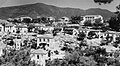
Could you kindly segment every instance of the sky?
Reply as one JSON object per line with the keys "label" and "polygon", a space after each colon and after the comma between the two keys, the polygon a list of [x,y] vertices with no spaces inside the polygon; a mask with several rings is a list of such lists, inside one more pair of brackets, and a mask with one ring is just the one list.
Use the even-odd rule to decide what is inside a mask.
{"label": "sky", "polygon": [[107,9],[111,11],[116,11],[116,6],[120,4],[120,0],[115,0],[110,4],[104,4],[100,5],[96,3],[95,4],[93,0],[0,0],[0,7],[14,6],[19,5],[27,4],[38,3],[44,3],[50,5],[52,5],[60,7],[65,7],[78,8],[86,10],[86,9],[93,8],[98,8]]}

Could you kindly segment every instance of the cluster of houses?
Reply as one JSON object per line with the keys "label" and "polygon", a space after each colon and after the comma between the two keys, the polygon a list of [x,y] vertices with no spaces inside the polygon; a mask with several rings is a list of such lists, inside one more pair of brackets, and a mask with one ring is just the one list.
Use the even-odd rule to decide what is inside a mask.
{"label": "cluster of houses", "polygon": [[[83,32],[86,36],[84,40],[86,40],[88,45],[91,46],[100,46],[100,45],[102,40],[103,41],[110,40],[105,38],[108,37],[112,37],[111,41],[109,42],[111,47],[115,48],[116,49],[113,49],[106,46],[108,45],[101,46],[102,47],[106,48],[106,51],[111,52],[114,50],[119,50],[118,46],[117,48],[113,47],[112,44],[113,43],[118,40],[115,38],[120,37],[120,33],[119,32],[109,31],[104,32],[100,29],[85,28],[79,24],[70,24],[70,19],[66,17],[62,17],[62,18],[58,20],[61,20],[57,22],[53,22],[53,26],[47,26],[44,24],[34,23],[36,24],[30,24],[35,27],[31,28],[31,32],[29,32],[29,26],[26,24],[22,23],[18,24],[14,24],[9,22],[6,22],[6,24],[2,24],[2,21],[0,24],[0,32],[1,36],[0,40],[1,44],[0,49],[0,57],[3,54],[2,49],[6,47],[9,48],[16,49],[14,50],[19,50],[27,46],[27,47],[31,47],[31,60],[35,60],[35,62],[43,66],[45,66],[46,62],[46,60],[52,60],[57,58],[59,59],[63,59],[65,55],[65,51],[64,51],[60,49],[64,46],[64,42],[61,42],[67,40],[74,41],[78,42],[77,37],[79,37],[80,32]],[[83,22],[87,20],[92,20],[93,23],[95,19],[100,18],[103,20],[103,17],[100,15],[87,15],[82,17],[84,18],[82,22]],[[55,18],[51,17],[46,18],[49,20],[55,20]],[[58,25],[60,22],[62,26],[58,26]],[[72,44],[75,45],[75,43]],[[23,19],[25,18],[20,18]],[[32,20],[31,17],[30,19]],[[29,18],[28,16],[27,18]]]}

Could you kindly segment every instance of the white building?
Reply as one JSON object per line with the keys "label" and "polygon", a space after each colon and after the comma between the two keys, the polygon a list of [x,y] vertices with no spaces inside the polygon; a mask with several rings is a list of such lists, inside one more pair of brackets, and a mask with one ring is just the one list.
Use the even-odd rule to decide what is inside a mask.
{"label": "white building", "polygon": [[21,39],[14,39],[15,44],[15,48],[16,50],[20,50],[22,45],[23,45],[23,43]]}
{"label": "white building", "polygon": [[42,29],[40,28],[45,27],[45,24],[39,24],[37,23],[32,25],[36,28]]}
{"label": "white building", "polygon": [[120,32],[110,31],[105,31],[107,32],[103,33],[103,37],[107,38],[105,37],[109,36],[113,37],[112,42],[115,42],[117,37],[119,37],[120,36]]}
{"label": "white building", "polygon": [[83,25],[85,21],[89,21],[89,20],[93,23],[95,23],[95,19],[97,19],[101,18],[102,21],[101,21],[103,24],[103,17],[100,15],[85,15],[84,17],[83,15],[83,20],[81,21],[82,25]]}
{"label": "white building", "polygon": [[54,42],[54,38],[52,34],[46,34],[44,35],[37,35],[37,45],[38,47],[41,43],[44,44],[49,44],[50,47]]}
{"label": "white building", "polygon": [[5,32],[9,32],[13,33],[16,32],[16,29],[14,24],[8,23],[10,24],[6,24],[5,27]]}
{"label": "white building", "polygon": [[18,31],[23,34],[26,34],[28,31],[27,25],[21,25],[23,24],[19,25],[16,25],[16,31]]}
{"label": "white building", "polygon": [[1,23],[0,26],[0,32],[4,32],[4,27]]}
{"label": "white building", "polygon": [[31,58],[31,61],[35,61],[35,63],[42,65],[40,66],[45,66],[46,62],[44,61],[46,60],[48,55],[46,51],[41,49],[37,49],[39,50],[31,50],[31,56],[30,54]]}

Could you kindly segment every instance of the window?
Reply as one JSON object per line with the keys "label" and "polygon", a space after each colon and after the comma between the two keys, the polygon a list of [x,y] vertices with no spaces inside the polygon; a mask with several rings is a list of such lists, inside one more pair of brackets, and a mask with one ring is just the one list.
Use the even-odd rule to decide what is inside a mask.
{"label": "window", "polygon": [[50,41],[48,38],[48,43]]}
{"label": "window", "polygon": [[38,40],[41,42],[41,39]]}
{"label": "window", "polygon": [[2,27],[0,27],[0,32],[2,29]]}
{"label": "window", "polygon": [[45,39],[42,40],[45,41]]}
{"label": "window", "polygon": [[19,44],[16,45],[19,46]]}
{"label": "window", "polygon": [[26,31],[23,32],[26,33]]}
{"label": "window", "polygon": [[15,30],[12,31],[15,32]]}
{"label": "window", "polygon": [[37,59],[39,59],[39,55],[37,55]]}

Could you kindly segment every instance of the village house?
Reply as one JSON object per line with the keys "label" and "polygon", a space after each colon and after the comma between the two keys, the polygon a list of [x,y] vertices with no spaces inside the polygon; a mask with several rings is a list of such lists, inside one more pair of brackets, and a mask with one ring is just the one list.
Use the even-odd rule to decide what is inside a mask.
{"label": "village house", "polygon": [[86,34],[86,37],[89,37],[91,31],[93,34],[94,32],[94,36],[97,36],[98,39],[101,39],[101,36],[104,34],[101,32],[102,30],[88,29],[84,28],[86,29],[82,28],[79,28],[78,31],[83,32]]}
{"label": "village house", "polygon": [[52,47],[55,41],[54,42],[54,38],[52,34],[48,34],[40,35],[41,34],[37,35],[37,46],[39,46],[43,45],[43,46],[47,45]]}
{"label": "village house", "polygon": [[[78,35],[79,31],[78,33],[78,29],[80,28],[80,25],[78,24],[67,24],[63,27],[63,31],[64,31],[68,30],[66,31],[70,31],[71,30],[72,31],[72,35],[74,35],[74,36]],[[65,29],[66,29],[66,30],[65,30]]]}
{"label": "village house", "polygon": [[0,32],[4,32],[4,27],[1,23],[0,26]]}
{"label": "village house", "polygon": [[62,27],[54,27],[54,30],[52,30],[56,33],[62,32],[60,31],[64,28]]}
{"label": "village house", "polygon": [[74,28],[68,27],[64,27],[62,31],[64,34],[69,34],[70,35],[77,36],[78,34],[78,30]]}
{"label": "village house", "polygon": [[5,25],[5,32],[8,32],[15,33],[16,31],[15,25],[11,23],[9,23]]}
{"label": "village house", "polygon": [[31,53],[30,58],[31,56],[31,61],[35,61],[35,63],[42,65],[40,66],[45,66],[48,55],[47,51],[43,50],[44,49],[39,49],[37,50],[31,49]]}
{"label": "village house", "polygon": [[103,30],[100,30],[96,29],[98,30],[92,29],[87,29],[87,37],[90,32],[94,32],[98,39],[100,39],[103,33],[101,31]]}
{"label": "village house", "polygon": [[112,43],[116,41],[116,38],[120,36],[120,32],[111,31],[108,31],[104,32],[103,36],[104,38],[109,37],[113,37],[111,41],[112,41]]}
{"label": "village house", "polygon": [[16,50],[20,50],[22,45],[23,45],[23,43],[22,39],[14,39],[15,47]]}
{"label": "village house", "polygon": [[22,25],[18,25],[14,26],[16,27],[16,32],[23,34],[26,34],[28,31],[27,25],[24,25],[20,24]]}
{"label": "village house", "polygon": [[57,27],[62,27],[66,24],[70,23],[69,20],[69,18],[67,17],[63,17],[59,19],[57,20],[59,21],[53,22],[53,25]]}

